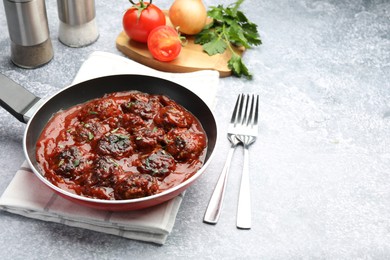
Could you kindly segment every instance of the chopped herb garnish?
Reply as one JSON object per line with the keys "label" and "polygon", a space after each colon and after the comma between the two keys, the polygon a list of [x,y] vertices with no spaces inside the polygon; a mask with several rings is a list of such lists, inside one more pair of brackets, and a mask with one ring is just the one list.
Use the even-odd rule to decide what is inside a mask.
{"label": "chopped herb garnish", "polygon": [[63,165],[64,163],[64,159],[61,159],[59,163],[58,164],[59,167]]}
{"label": "chopped herb garnish", "polygon": [[109,161],[113,163],[115,167],[118,167],[119,165],[114,159],[110,158],[109,157]]}
{"label": "chopped herb garnish", "polygon": [[150,159],[148,158],[146,158],[145,161],[146,166],[149,167],[150,167]]}
{"label": "chopped herb garnish", "polygon": [[120,140],[129,139],[129,136],[122,134],[113,134],[119,138],[118,142]]}
{"label": "chopped herb garnish", "polygon": [[95,137],[94,136],[91,132],[88,132],[88,139],[91,140]]}
{"label": "chopped herb garnish", "polygon": [[136,103],[134,102],[129,102],[124,105],[128,108],[129,108]]}
{"label": "chopped herb garnish", "polygon": [[81,161],[77,159],[73,161],[73,163],[74,167],[75,167],[79,166],[80,162]]}

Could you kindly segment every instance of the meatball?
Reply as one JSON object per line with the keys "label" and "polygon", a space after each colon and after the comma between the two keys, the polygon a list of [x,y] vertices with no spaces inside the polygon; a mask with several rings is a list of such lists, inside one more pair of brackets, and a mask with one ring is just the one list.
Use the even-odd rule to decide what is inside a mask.
{"label": "meatball", "polygon": [[139,116],[134,114],[129,113],[121,115],[118,119],[119,119],[119,127],[121,127],[125,129],[129,132],[131,133],[140,128],[145,126],[145,123],[143,119]]}
{"label": "meatball", "polygon": [[183,128],[188,128],[192,125],[193,119],[193,118],[190,113],[183,108],[182,108],[178,106],[166,106],[162,108],[161,108],[157,114],[154,118],[154,121],[156,125],[161,126],[168,130],[172,128],[178,127]]}
{"label": "meatball", "polygon": [[92,119],[86,122],[79,122],[75,125],[74,130],[69,131],[72,135],[75,142],[81,143],[88,142],[101,137],[101,135],[106,133],[108,129],[101,123],[97,120],[96,119]]}
{"label": "meatball", "polygon": [[114,195],[115,199],[121,200],[126,199],[132,199],[144,197],[149,196],[155,194],[159,192],[159,187],[156,179],[150,175],[144,174],[131,174],[119,181],[117,183],[114,187]]}
{"label": "meatball", "polygon": [[164,106],[176,106],[174,107],[180,106],[177,103],[168,97],[164,95],[162,95],[159,97],[160,103]]}
{"label": "meatball", "polygon": [[148,174],[159,178],[161,180],[176,169],[176,163],[173,157],[168,153],[161,149],[158,149],[149,154],[142,156],[138,163],[137,170],[142,173]]}
{"label": "meatball", "polygon": [[99,157],[95,160],[93,164],[93,168],[89,172],[85,174],[80,182],[80,184],[88,186],[105,186],[109,187],[116,182],[119,176],[123,174],[123,170],[114,159],[108,156],[102,156],[104,157]]}
{"label": "meatball", "polygon": [[96,147],[98,154],[103,155],[110,155],[116,158],[123,156],[128,156],[132,154],[133,153],[133,149],[129,134],[127,132],[123,131],[115,131],[117,132],[112,132],[107,135],[106,135],[97,142],[97,147]]}
{"label": "meatball", "polygon": [[200,133],[191,132],[184,128],[175,128],[168,132],[165,139],[166,143],[166,151],[173,155],[173,157],[179,161],[186,161],[192,159],[198,158],[202,153],[206,147],[207,140],[205,135]]}
{"label": "meatball", "polygon": [[74,146],[70,147],[66,147],[58,152],[54,157],[52,168],[57,174],[65,178],[76,179],[80,175],[83,168],[83,164],[85,163],[85,159],[84,159],[81,151],[77,147]]}
{"label": "meatball", "polygon": [[136,93],[131,96],[131,97],[129,101],[122,104],[121,107],[124,113],[132,113],[138,115],[145,120],[153,119],[156,113],[162,106],[159,101],[158,97],[150,95],[143,93]]}
{"label": "meatball", "polygon": [[84,105],[83,107],[80,111],[78,117],[80,121],[86,121],[89,119],[94,118],[98,118],[101,120],[105,120],[109,118],[115,118],[119,116],[119,115],[123,113],[119,106],[116,104],[115,100],[107,98],[108,99],[102,99],[94,100]]}
{"label": "meatball", "polygon": [[153,150],[157,147],[158,144],[162,142],[164,138],[165,132],[163,129],[155,127],[151,128],[142,128],[137,131],[134,132],[134,141],[137,147],[138,151],[143,152],[149,152]]}

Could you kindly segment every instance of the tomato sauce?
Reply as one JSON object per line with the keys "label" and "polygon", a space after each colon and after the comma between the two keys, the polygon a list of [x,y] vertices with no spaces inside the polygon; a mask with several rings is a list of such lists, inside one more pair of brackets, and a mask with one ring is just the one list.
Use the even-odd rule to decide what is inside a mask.
{"label": "tomato sauce", "polygon": [[197,172],[203,166],[207,145],[207,137],[199,121],[187,110],[166,96],[162,95],[153,95],[136,91],[109,93],[103,97],[69,108],[54,115],[42,132],[36,146],[36,158],[45,177],[52,183],[61,188],[80,195],[92,198],[111,200],[118,200],[138,198],[148,196],[159,193],[181,183]]}

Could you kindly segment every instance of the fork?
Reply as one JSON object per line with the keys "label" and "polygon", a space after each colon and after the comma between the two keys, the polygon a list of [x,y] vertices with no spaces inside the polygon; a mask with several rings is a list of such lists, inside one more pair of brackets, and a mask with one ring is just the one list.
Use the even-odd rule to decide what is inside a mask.
{"label": "fork", "polygon": [[246,94],[246,98],[244,96],[239,108],[238,114],[243,116],[239,118],[240,122],[236,126],[237,130],[236,134],[237,139],[243,143],[244,149],[244,160],[243,171],[241,179],[240,188],[237,211],[237,228],[242,229],[251,229],[251,205],[250,190],[249,167],[249,146],[254,143],[257,137],[258,133],[259,95],[256,95],[256,101],[255,99],[255,95],[250,96]]}
{"label": "fork", "polygon": [[216,224],[218,220],[220,215],[227,183],[228,176],[231,160],[234,153],[235,149],[240,142],[236,136],[236,126],[239,121],[240,115],[238,115],[238,109],[241,103],[241,95],[239,95],[236,102],[232,115],[228,128],[228,132],[227,137],[231,144],[224,167],[219,177],[211,197],[204,216],[204,222],[211,224]]}

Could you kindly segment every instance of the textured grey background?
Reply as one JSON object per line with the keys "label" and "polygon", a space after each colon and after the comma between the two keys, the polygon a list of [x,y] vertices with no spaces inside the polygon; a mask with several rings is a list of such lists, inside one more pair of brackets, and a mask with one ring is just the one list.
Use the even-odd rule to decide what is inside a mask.
{"label": "textured grey background", "polygon": [[[164,246],[132,241],[81,229],[34,220],[0,212],[0,259],[127,259],[138,258],[159,259],[163,258],[216,259],[390,259],[390,5],[389,1],[344,0],[340,1],[282,0],[246,0],[241,9],[258,25],[264,45],[246,52],[244,59],[255,76],[252,81],[234,78],[223,78],[220,82],[216,115],[219,127],[218,153],[207,172],[187,192],[172,233]],[[106,51],[122,55],[115,47],[115,39],[121,30],[121,17],[128,4],[127,0],[96,0],[96,7],[100,38],[91,46],[75,49],[64,46],[58,40],[58,22],[56,0],[47,0],[50,31],[55,53],[54,59],[44,67],[33,70],[20,69],[10,64],[10,45],[2,0],[0,4],[0,71],[41,97],[47,97],[62,87],[70,84],[83,61],[95,50]],[[235,215],[242,158],[242,149],[237,150],[232,164],[225,204],[220,221],[216,226],[203,224],[202,219],[208,200],[224,162],[229,145],[225,138],[227,123],[236,97],[241,92],[260,93],[260,136],[251,149],[253,228],[249,231],[236,230]],[[0,194],[4,191],[23,160],[22,139],[25,126],[0,108]],[[166,10],[172,1],[155,0],[156,4]],[[234,1],[207,1],[206,5],[227,4]]]}

